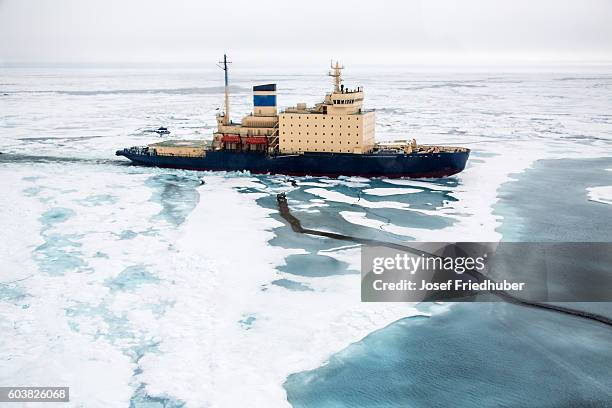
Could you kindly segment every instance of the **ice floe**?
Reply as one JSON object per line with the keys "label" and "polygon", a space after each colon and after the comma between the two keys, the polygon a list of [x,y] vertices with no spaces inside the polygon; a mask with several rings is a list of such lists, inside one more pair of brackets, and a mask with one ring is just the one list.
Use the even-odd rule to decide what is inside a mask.
{"label": "ice floe", "polygon": [[609,204],[612,205],[612,186],[600,186],[598,187],[592,187],[587,189],[589,200],[605,204]]}

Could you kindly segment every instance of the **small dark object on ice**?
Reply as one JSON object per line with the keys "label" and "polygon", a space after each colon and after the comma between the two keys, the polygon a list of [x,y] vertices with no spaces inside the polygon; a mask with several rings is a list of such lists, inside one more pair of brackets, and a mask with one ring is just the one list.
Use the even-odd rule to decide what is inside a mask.
{"label": "small dark object on ice", "polygon": [[170,134],[170,131],[165,127],[159,127],[155,132],[159,134],[159,135]]}

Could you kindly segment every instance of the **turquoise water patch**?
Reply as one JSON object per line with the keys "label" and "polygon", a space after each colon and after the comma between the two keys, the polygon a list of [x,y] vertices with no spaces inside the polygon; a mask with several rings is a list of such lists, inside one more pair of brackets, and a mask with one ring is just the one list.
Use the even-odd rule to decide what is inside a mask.
{"label": "turquoise water patch", "polygon": [[39,246],[35,248],[33,255],[34,260],[39,264],[39,269],[44,272],[54,275],[61,275],[66,272],[83,269],[87,265],[81,257],[81,253],[74,248],[81,248],[81,244],[75,241],[81,236],[54,234],[44,234],[45,242]]}
{"label": "turquoise water patch", "polygon": [[104,321],[106,327],[99,328],[93,339],[100,337],[106,338],[110,342],[114,344],[118,341],[134,337],[134,329],[130,324],[129,320],[123,315],[117,314],[109,310],[105,302],[95,305],[79,302],[72,302],[73,306],[65,308],[64,312],[69,322],[73,322],[71,326],[74,330],[79,330],[79,325],[75,318],[91,318],[95,319],[100,318]]}
{"label": "turquoise water patch", "polygon": [[250,187],[234,187],[234,190],[238,191],[238,192],[247,194],[256,193],[260,193],[265,192],[263,189]]}
{"label": "turquoise water patch", "polygon": [[278,267],[280,271],[295,275],[307,277],[323,277],[342,274],[350,274],[359,273],[349,269],[349,264],[328,256],[315,254],[292,254],[285,259],[286,265]]}
{"label": "turquoise water patch", "polygon": [[29,187],[22,190],[25,196],[29,197],[33,197],[39,194],[42,190],[42,188],[40,187]]}
{"label": "turquoise water patch", "polygon": [[16,283],[0,283],[0,300],[7,301],[15,303],[24,299],[29,296],[25,291],[23,287]]}
{"label": "turquoise water patch", "polygon": [[429,318],[400,320],[384,329],[373,333],[332,356],[327,364],[314,370],[290,375],[284,385],[293,408],[388,407],[409,407],[413,408],[494,406],[518,407],[605,406],[612,398],[612,392],[609,386],[612,381],[612,356],[607,352],[612,341],[612,333],[606,326],[545,311],[531,309],[504,303],[455,304],[450,311]]}
{"label": "turquoise water patch", "polygon": [[[431,210],[432,208],[441,207],[448,203],[459,201],[451,195],[453,189],[458,187],[458,182],[454,179],[428,180],[425,183],[431,184],[431,188],[425,185],[400,185],[391,183],[376,179],[372,181],[370,188],[381,189],[392,189],[400,191],[403,189],[418,189],[423,191],[408,194],[382,195],[366,194],[360,191],[356,194],[358,199],[364,199],[370,202],[386,202],[391,201],[397,203],[407,204],[411,209],[422,209]],[[436,184],[445,190],[439,190],[435,189]],[[360,201],[356,201],[357,206]],[[376,211],[381,209],[372,209]]]}
{"label": "turquoise water patch", "polygon": [[64,222],[75,215],[75,212],[71,209],[59,207],[55,207],[48,210],[43,213],[40,219],[41,223],[47,228],[48,228],[56,224]]}
{"label": "turquoise water patch", "polygon": [[105,285],[113,291],[121,290],[122,291],[127,291],[135,289],[140,286],[146,284],[159,282],[159,278],[148,271],[146,265],[136,265],[125,268],[119,275],[114,278],[105,281]]}
{"label": "turquoise water patch", "polygon": [[313,289],[309,286],[306,284],[299,282],[298,282],[282,278],[284,279],[280,279],[270,282],[274,285],[278,286],[294,291],[313,291]]}
{"label": "turquoise water patch", "polygon": [[61,275],[67,272],[77,270],[82,270],[86,267],[86,263],[81,257],[82,254],[76,249],[82,246],[77,240],[81,238],[81,235],[71,234],[48,233],[48,231],[57,225],[63,223],[77,214],[72,209],[60,207],[55,207],[44,212],[39,219],[42,224],[41,234],[45,242],[34,249],[32,257],[39,265],[39,269],[44,272],[54,275]]}
{"label": "turquoise water patch", "polygon": [[[427,214],[423,214],[418,212],[392,209],[354,209],[351,211],[366,213],[366,219],[371,219],[383,222],[385,224],[391,224],[395,226],[411,228],[417,228],[429,230],[436,230],[445,228],[450,226],[454,223],[453,219],[446,217]],[[381,229],[384,230],[384,225]]]}
{"label": "turquoise water patch", "polygon": [[[372,228],[349,223],[339,215],[339,211],[363,211],[362,209],[349,206],[335,205],[322,209],[317,213],[295,210],[290,211],[302,222],[303,228],[321,229],[351,236],[358,236],[363,238],[392,241],[398,242],[407,238],[380,229]],[[268,242],[272,245],[284,248],[301,248],[307,251],[315,253],[323,249],[332,249],[338,246],[337,240],[304,234],[295,233],[276,211],[270,215],[283,225],[274,229],[275,237]],[[257,200],[258,204],[266,208],[277,210],[276,196],[269,195]],[[412,213],[404,211],[405,217],[410,217]]]}
{"label": "turquoise water patch", "polygon": [[130,400],[130,408],[181,408],[185,407],[185,403],[183,401],[166,396],[150,396],[146,391],[145,384],[141,384],[135,391]]}
{"label": "turquoise water patch", "polygon": [[256,320],[256,316],[252,315],[247,315],[249,316],[246,316],[238,322],[241,326],[243,328],[246,330],[249,330],[257,319]]}
{"label": "turquoise water patch", "polygon": [[544,241],[577,242],[589,241],[594,242],[609,242],[612,238],[612,207],[588,200],[587,188],[602,185],[611,185],[611,172],[605,169],[612,167],[612,157],[599,159],[579,159],[541,160],[534,163],[533,167],[515,176],[517,181],[511,181],[501,186],[498,194],[499,200],[494,207],[494,214],[504,217],[504,223],[497,229],[506,241],[529,241],[540,242]]}
{"label": "turquoise water patch", "polygon": [[[271,214],[271,217],[283,224],[283,225],[273,229],[275,237],[268,241],[270,245],[277,246],[283,248],[302,248],[310,252],[315,253],[322,249],[331,249],[338,246],[338,241],[303,234],[295,233],[291,229],[277,212]],[[262,207],[274,210],[277,210],[277,203],[275,195],[267,195],[256,200],[257,204]]]}
{"label": "turquoise water patch", "polygon": [[[430,210],[458,200],[447,191],[441,191],[418,187],[404,186],[411,189],[420,188],[421,192],[388,196],[380,196],[365,194],[358,188],[340,185],[326,188],[333,193],[342,193],[349,203],[320,199],[328,205],[324,207],[313,207],[318,211],[314,212],[309,208],[300,210],[300,204],[311,204],[311,200],[318,197],[303,190],[314,188],[310,186],[301,186],[287,193],[287,199],[293,215],[300,220],[304,228],[321,229],[351,236],[384,241],[403,241],[412,237],[393,233],[381,228],[374,228],[348,222],[341,216],[339,212],[356,212],[365,213],[367,218],[375,220],[383,224],[389,223],[401,227],[418,228],[432,230],[442,229],[450,226],[456,221],[448,217],[421,213],[409,210]],[[309,240],[306,236],[297,238],[289,228],[286,234],[282,227],[274,230],[279,239],[271,240],[270,244],[288,248],[297,246],[310,251],[337,246],[337,241],[327,239],[323,244],[319,238]],[[388,202],[392,205],[408,206],[408,210],[393,208],[370,208],[366,205],[360,205],[360,200],[366,200],[372,203]],[[277,204],[275,194],[258,199],[259,205],[276,210]],[[372,180],[368,188],[403,188],[378,180]],[[446,179],[439,182],[440,186],[451,188],[457,185],[456,180]],[[285,225],[286,223],[277,212],[271,215]],[[302,244],[293,243],[297,240]]]}
{"label": "turquoise water patch", "polygon": [[[126,355],[136,364],[148,353],[159,353],[159,339],[145,338],[135,329],[124,315],[113,313],[108,308],[106,302],[95,306],[77,302],[74,306],[65,310],[69,326],[73,331],[77,332],[81,329],[75,318],[101,317],[107,326],[104,332],[99,331],[93,338],[104,337],[113,344],[121,347]],[[133,384],[136,383],[135,390],[130,401],[130,407],[145,408],[159,407],[164,408],[173,408],[184,407],[184,402],[164,395],[160,396],[151,396],[146,392],[145,384],[138,382],[138,375],[143,373],[143,369],[138,365],[133,372]]]}
{"label": "turquoise water patch", "polygon": [[[406,186],[412,193],[387,196],[377,196],[364,194],[361,187],[352,187],[342,184],[325,186],[326,190],[335,193],[341,193],[350,203],[327,201],[304,191],[315,187],[301,184],[303,180],[296,179],[291,190],[287,190],[286,194],[292,214],[299,219],[303,227],[309,229],[329,231],[349,236],[397,243],[413,238],[390,232],[383,227],[386,225],[433,230],[446,228],[456,222],[448,217],[422,214],[418,212],[393,208],[368,208],[360,205],[360,200],[367,200],[372,203],[387,202],[391,205],[407,205],[411,208],[426,208],[431,210],[433,206],[442,206],[448,202],[457,201],[449,192],[436,190],[435,185],[448,189],[458,186],[457,179],[440,179],[429,188]],[[318,253],[322,250],[334,250],[340,245],[338,240],[294,232],[277,211],[278,207],[275,194],[269,194],[256,200],[259,206],[275,210],[270,216],[283,224],[274,229],[275,237],[268,241],[270,245],[289,249],[298,248],[305,250],[308,254],[291,255],[286,258],[286,265],[279,267],[279,271],[299,276],[318,277],[352,273],[347,263]],[[375,220],[382,225],[379,229],[348,222],[338,213],[342,211],[365,213],[365,218]],[[292,290],[311,290],[309,286],[288,280],[275,281],[274,284]],[[403,188],[376,179],[370,180],[366,188],[388,188],[399,189]],[[301,205],[309,206],[315,198],[325,203],[327,207],[314,207],[318,211],[313,213],[312,208],[301,208]],[[259,180],[271,188],[277,189],[284,184],[271,183],[279,180],[263,178]],[[307,178],[308,182],[323,183],[324,179],[315,179]],[[287,187],[292,186],[288,180]],[[421,191],[414,192],[415,187]]]}
{"label": "turquoise water patch", "polygon": [[110,205],[114,204],[118,202],[118,198],[116,196],[109,194],[102,194],[98,195],[93,195],[81,200],[75,200],[80,204],[84,206],[89,207],[105,205]]}
{"label": "turquoise water patch", "polygon": [[176,302],[174,301],[162,301],[160,302],[148,305],[152,313],[159,317],[163,316],[166,312],[174,306]]}
{"label": "turquoise water patch", "polygon": [[130,240],[134,238],[138,235],[137,233],[131,230],[125,230],[120,233],[119,238],[121,240]]}
{"label": "turquoise water patch", "polygon": [[152,176],[147,179],[145,184],[154,190],[151,200],[161,205],[163,209],[155,216],[154,220],[163,220],[175,226],[182,224],[186,218],[193,210],[199,201],[199,194],[196,188],[201,185],[201,180],[193,175],[189,176],[183,175],[179,173],[166,173]]}
{"label": "turquoise water patch", "polygon": [[78,323],[72,320],[68,320],[67,323],[71,331],[78,333],[80,331],[80,327]]}
{"label": "turquoise water patch", "polygon": [[23,181],[34,182],[39,180],[45,178],[44,176],[27,176],[22,178]]}

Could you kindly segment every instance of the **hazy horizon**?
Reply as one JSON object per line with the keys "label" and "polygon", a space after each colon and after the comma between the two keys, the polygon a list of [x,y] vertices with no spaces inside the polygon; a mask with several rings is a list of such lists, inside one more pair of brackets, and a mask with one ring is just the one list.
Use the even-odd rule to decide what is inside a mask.
{"label": "hazy horizon", "polygon": [[596,65],[612,63],[612,3],[606,0],[540,0],[535,2],[524,0],[466,0],[459,3],[449,0],[398,2],[383,0],[373,3],[311,1],[307,3],[292,3],[264,0],[254,3],[240,0],[212,3],[184,0],[175,2],[99,0],[88,1],[0,0],[0,63],[6,66],[109,65],[137,66],[149,64],[194,67],[209,66],[226,51],[239,66],[302,66],[317,67],[328,64],[331,58],[338,59],[349,65],[456,65],[460,66],[549,65]]}

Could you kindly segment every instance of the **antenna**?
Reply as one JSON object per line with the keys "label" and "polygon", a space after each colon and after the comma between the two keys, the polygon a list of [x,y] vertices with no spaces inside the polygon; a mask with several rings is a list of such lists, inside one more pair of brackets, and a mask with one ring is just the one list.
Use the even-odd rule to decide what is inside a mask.
{"label": "antenna", "polygon": [[226,126],[230,124],[230,120],[229,97],[229,89],[228,70],[228,66],[231,62],[227,61],[227,56],[228,55],[224,54],[223,61],[218,61],[220,62],[216,65],[220,68],[224,70],[224,82],[225,90],[224,88],[225,98],[225,109],[223,122]]}
{"label": "antenna", "polygon": [[330,62],[330,66],[334,70],[329,72],[329,76],[333,77],[334,79],[334,91],[336,92],[340,92],[340,85],[342,81],[341,76],[341,70],[345,68],[344,67],[339,65],[338,61],[337,60],[335,65],[334,67],[333,60]]}

